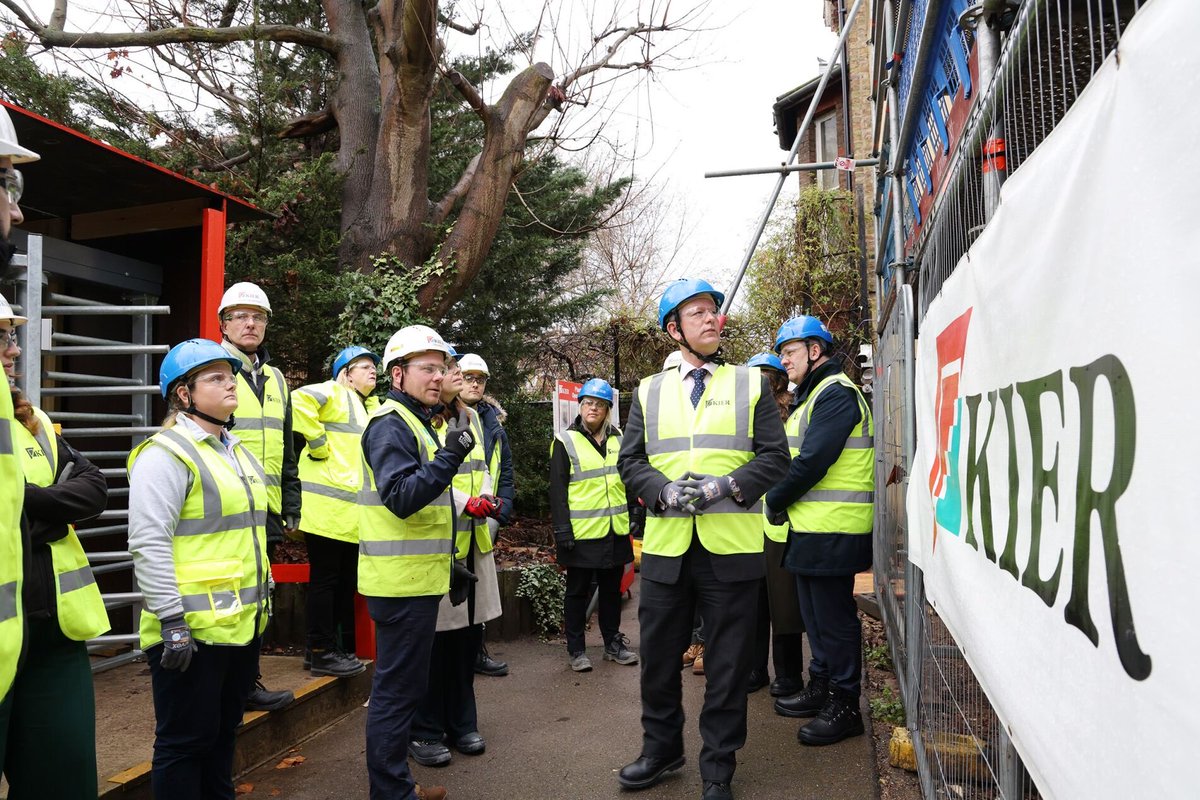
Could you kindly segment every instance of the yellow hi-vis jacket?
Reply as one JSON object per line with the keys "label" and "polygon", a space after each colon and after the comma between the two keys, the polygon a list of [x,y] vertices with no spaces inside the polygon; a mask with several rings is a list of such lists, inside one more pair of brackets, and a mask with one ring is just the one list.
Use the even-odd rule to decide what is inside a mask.
{"label": "yellow hi-vis jacket", "polygon": [[20,523],[24,492],[24,481],[21,464],[13,447],[20,425],[15,421],[11,392],[0,386],[0,698],[6,696],[13,682],[22,645],[24,630],[22,603],[23,552]]}
{"label": "yellow hi-vis jacket", "polygon": [[572,531],[576,540],[602,539],[611,531],[620,537],[629,534],[629,518],[625,488],[618,474],[617,464],[621,441],[620,434],[610,434],[605,441],[605,455],[601,455],[585,434],[574,430],[568,430],[554,436],[563,445],[569,461],[568,505]]}
{"label": "yellow hi-vis jacket", "polygon": [[869,407],[857,386],[843,373],[837,373],[824,379],[812,389],[804,403],[793,412],[785,426],[792,458],[798,456],[810,422],[815,401],[822,392],[835,383],[849,387],[854,391],[860,408],[861,420],[851,433],[841,454],[822,479],[787,509],[791,530],[801,533],[837,533],[863,535],[872,532],[874,476],[873,422]]}
{"label": "yellow hi-vis jacket", "polygon": [[[461,464],[452,482],[452,488],[459,493],[462,502],[483,493],[492,494],[492,479],[488,471],[483,444],[483,431],[480,417],[474,409],[467,407],[471,427],[475,440],[475,445]],[[468,556],[472,534],[474,535],[479,553],[487,553],[493,549],[493,541],[487,519],[475,519],[464,512],[455,516],[455,559],[462,560]],[[444,446],[446,435],[446,425],[437,430],[439,443]]]}
{"label": "yellow hi-vis jacket", "polygon": [[[67,536],[50,543],[51,559],[55,578],[57,614],[60,627],[67,638],[78,641],[85,641],[105,633],[111,627],[100,591],[84,550],[73,528],[69,525]],[[35,408],[34,412],[39,422],[39,432],[36,436],[22,425],[18,429],[18,449],[22,458],[25,480],[34,486],[47,487],[53,484],[58,470],[58,442],[52,422],[42,410]]]}
{"label": "yellow hi-vis jacket", "polygon": [[282,514],[282,473],[285,450],[283,439],[289,396],[289,391],[282,372],[269,364],[262,369],[263,396],[262,403],[241,370],[236,371],[238,401],[234,430],[242,445],[254,456],[266,477],[267,499],[267,510],[274,514]]}
{"label": "yellow hi-vis jacket", "polygon": [[[742,366],[721,365],[707,380],[699,405],[695,410],[685,394],[678,370],[672,369],[642,380],[637,391],[643,412],[645,449],[650,465],[673,481],[689,472],[725,476],[753,459],[754,409],[761,395],[761,377],[756,369]],[[682,555],[690,546],[693,524],[703,546],[711,553],[722,555],[764,552],[762,504],[742,508],[730,497],[709,506],[701,516],[695,517],[684,511],[667,510],[648,514],[643,544],[643,554],[673,557]]]}
{"label": "yellow hi-vis jacket", "polygon": [[333,380],[302,387],[292,393],[293,431],[302,435],[307,443],[297,459],[302,491],[303,527],[305,532],[355,544],[359,538],[357,501],[363,478],[362,467],[361,438],[368,416],[380,403],[374,395],[361,401],[354,390]]}
{"label": "yellow hi-vis jacket", "polygon": [[[450,485],[426,507],[404,519],[399,518],[384,505],[378,493],[372,469],[363,457],[363,486],[359,496],[359,530],[358,591],[365,596],[384,597],[441,596],[449,590],[450,565],[454,548],[455,527]],[[386,397],[371,418],[396,413],[411,430],[418,444],[420,464],[428,463],[435,457],[439,444],[411,410]]]}
{"label": "yellow hi-vis jacket", "polygon": [[[149,446],[162,446],[183,463],[191,473],[190,485],[172,539],[175,574],[183,605],[185,621],[196,641],[222,645],[246,645],[263,632],[269,617],[269,566],[266,554],[267,487],[262,467],[240,443],[232,448],[238,465],[237,471],[211,439],[199,442],[180,430],[166,429],[135,447],[127,460],[130,471],[139,455]],[[162,641],[159,618],[143,608],[140,623],[140,648],[146,649]]]}

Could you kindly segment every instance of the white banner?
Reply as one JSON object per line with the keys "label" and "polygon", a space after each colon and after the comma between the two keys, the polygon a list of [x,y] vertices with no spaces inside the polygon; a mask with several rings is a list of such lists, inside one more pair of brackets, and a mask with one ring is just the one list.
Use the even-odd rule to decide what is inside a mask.
{"label": "white banner", "polygon": [[916,386],[918,450],[910,478],[908,504],[911,551],[924,570],[927,595],[954,636],[1046,798],[1196,797],[1195,759],[1200,750],[1200,524],[1200,482],[1194,474],[1200,450],[1200,382],[1195,365],[1183,360],[1200,339],[1200,201],[1200,172],[1195,155],[1200,119],[1199,1],[1149,0],[1120,38],[1119,60],[1111,55],[1065,118],[1004,186],[999,210],[929,308],[919,331]]}

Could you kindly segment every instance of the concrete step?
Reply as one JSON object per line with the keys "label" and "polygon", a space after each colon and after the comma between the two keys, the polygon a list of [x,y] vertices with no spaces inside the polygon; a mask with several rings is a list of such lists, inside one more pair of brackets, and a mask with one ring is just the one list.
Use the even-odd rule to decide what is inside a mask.
{"label": "concrete step", "polygon": [[[295,702],[276,712],[247,712],[238,733],[234,767],[234,776],[240,776],[284,754],[291,748],[360,707],[369,696],[375,663],[368,661],[366,672],[352,678],[312,677],[302,669],[300,657],[264,656],[261,663],[264,684],[271,690],[289,689],[295,693]],[[154,717],[150,677],[144,662],[137,662],[97,676],[97,746],[100,797],[127,800],[151,800],[150,775],[153,743]]]}

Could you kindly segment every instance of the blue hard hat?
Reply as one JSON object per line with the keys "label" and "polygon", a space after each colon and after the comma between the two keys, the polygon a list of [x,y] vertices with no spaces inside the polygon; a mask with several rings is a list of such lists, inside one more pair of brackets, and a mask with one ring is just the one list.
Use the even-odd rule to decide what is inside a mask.
{"label": "blue hard hat", "polygon": [[781,360],[775,353],[764,351],[754,356],[747,362],[747,366],[751,367],[770,368],[786,374],[786,370]]}
{"label": "blue hard hat", "polygon": [[378,366],[381,360],[379,356],[373,352],[361,346],[350,346],[340,351],[334,359],[332,363],[332,377],[336,378],[343,368],[347,366],[353,361],[363,356],[369,356],[374,362]]}
{"label": "blue hard hat", "polygon": [[615,394],[613,388],[607,381],[599,378],[593,378],[584,383],[578,394],[578,399],[581,400],[586,396],[597,398],[608,402],[610,406],[614,404]]}
{"label": "blue hard hat", "polygon": [[660,328],[665,331],[666,318],[673,311],[688,300],[699,295],[708,294],[712,296],[719,309],[725,298],[724,294],[718,291],[708,282],[702,279],[683,278],[669,285],[660,298],[658,309],[658,319]]}
{"label": "blue hard hat", "polygon": [[814,338],[820,339],[833,346],[833,338],[826,325],[815,317],[804,315],[800,315],[785,321],[778,330],[774,347],[776,353],[780,352],[783,345],[790,341]]}
{"label": "blue hard hat", "polygon": [[456,359],[459,357],[455,347],[451,344],[447,343],[449,354],[450,357]]}
{"label": "blue hard hat", "polygon": [[172,384],[201,366],[221,361],[228,363],[236,375],[241,365],[239,359],[227,352],[222,346],[211,340],[196,338],[185,341],[171,348],[164,358],[160,367],[159,376],[160,389],[163,397],[167,398]]}

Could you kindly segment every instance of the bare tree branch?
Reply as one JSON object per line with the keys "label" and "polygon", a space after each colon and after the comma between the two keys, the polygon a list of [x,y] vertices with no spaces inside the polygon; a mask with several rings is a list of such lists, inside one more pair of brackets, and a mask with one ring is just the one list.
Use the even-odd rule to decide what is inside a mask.
{"label": "bare tree branch", "polygon": [[482,20],[477,21],[473,24],[469,26],[458,23],[443,14],[439,10],[438,17],[438,21],[443,24],[452,29],[469,36],[475,35],[482,28]]}
{"label": "bare tree branch", "polygon": [[457,182],[435,206],[431,215],[431,224],[438,227],[446,220],[453,209],[465,196],[473,181],[479,165],[479,155],[476,155],[469,163],[460,176]]}
{"label": "bare tree branch", "polygon": [[475,86],[458,70],[450,70],[445,73],[445,77],[464,99],[471,108],[486,124],[490,117],[490,112]]}
{"label": "bare tree branch", "polygon": [[238,155],[231,157],[219,162],[202,164],[197,165],[195,169],[205,172],[213,172],[224,171],[250,160],[252,156],[251,151],[247,151]]}
{"label": "bare tree branch", "polygon": [[325,108],[320,111],[289,120],[278,134],[278,138],[284,139],[289,138],[305,138],[315,136],[331,130],[338,126],[337,120],[332,108]]}

